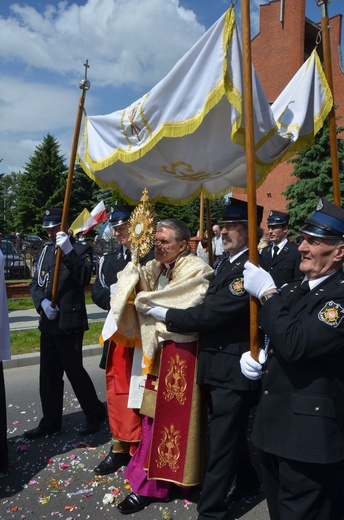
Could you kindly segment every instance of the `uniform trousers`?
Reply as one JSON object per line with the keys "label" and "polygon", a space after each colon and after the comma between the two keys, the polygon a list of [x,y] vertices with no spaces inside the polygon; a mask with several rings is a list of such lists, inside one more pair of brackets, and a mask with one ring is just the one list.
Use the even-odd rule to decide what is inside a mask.
{"label": "uniform trousers", "polygon": [[98,398],[92,381],[83,365],[82,350],[83,332],[64,335],[52,335],[41,332],[40,343],[40,394],[43,416],[40,422],[40,427],[52,432],[61,430],[63,407],[63,397],[64,387],[63,374],[66,373],[75,394],[85,415],[88,423],[101,422],[106,414],[105,407]]}
{"label": "uniform trousers", "polygon": [[6,398],[4,380],[3,367],[3,363],[4,362],[0,361],[0,473],[6,473],[8,466],[8,456],[7,433],[7,419]]}
{"label": "uniform trousers", "polygon": [[[214,386],[204,385],[210,418],[209,431],[209,444],[210,448],[206,472],[201,495],[197,508],[199,515],[197,520],[225,520],[229,518],[228,507],[226,499],[238,469],[243,482],[257,479],[257,474],[251,463],[246,433],[252,398],[252,393],[247,391],[238,391],[233,389]],[[237,482],[240,476],[237,475]]]}
{"label": "uniform trousers", "polygon": [[344,520],[344,460],[338,463],[324,464],[306,463],[283,458],[264,452],[260,452],[262,465],[263,477],[270,517],[271,520]]}

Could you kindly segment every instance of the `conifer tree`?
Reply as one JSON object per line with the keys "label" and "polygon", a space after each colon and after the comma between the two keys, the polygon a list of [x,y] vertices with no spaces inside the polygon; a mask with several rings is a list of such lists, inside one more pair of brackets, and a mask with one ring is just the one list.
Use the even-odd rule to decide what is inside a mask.
{"label": "conifer tree", "polygon": [[16,202],[14,224],[15,228],[22,233],[41,233],[42,216],[45,208],[54,207],[62,207],[64,199],[66,172],[65,158],[60,153],[60,146],[54,136],[48,133],[40,145],[37,146],[33,154],[30,158],[19,178],[19,188]]}
{"label": "conifer tree", "polygon": [[[290,222],[289,226],[296,236],[299,234],[299,230],[302,226],[306,218],[313,213],[320,197],[324,197],[333,202],[332,173],[330,143],[329,128],[327,122],[315,137],[315,144],[309,149],[299,153],[292,159],[287,162],[294,164],[294,170],[292,174],[298,179],[292,184],[287,187],[283,193],[288,201],[287,209],[290,215]],[[344,200],[344,139],[337,139],[338,149],[340,180],[342,199],[342,204]],[[343,131],[343,127],[338,127],[337,132],[339,133]]]}

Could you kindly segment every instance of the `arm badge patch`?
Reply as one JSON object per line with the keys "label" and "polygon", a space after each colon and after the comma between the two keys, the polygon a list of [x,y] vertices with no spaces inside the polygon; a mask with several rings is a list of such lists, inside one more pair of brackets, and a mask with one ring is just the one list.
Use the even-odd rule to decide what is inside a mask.
{"label": "arm badge patch", "polygon": [[324,306],[319,312],[318,317],[320,321],[322,321],[328,325],[335,328],[340,324],[344,317],[344,308],[338,303],[332,301],[328,301]]}
{"label": "arm badge patch", "polygon": [[243,278],[235,278],[229,285],[229,291],[235,296],[241,296],[246,293],[245,292],[244,286],[244,282]]}

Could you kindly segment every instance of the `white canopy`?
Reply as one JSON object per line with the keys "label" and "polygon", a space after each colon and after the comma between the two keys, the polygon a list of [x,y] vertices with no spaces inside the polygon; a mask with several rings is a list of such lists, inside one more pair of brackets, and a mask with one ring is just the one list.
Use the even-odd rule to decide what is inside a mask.
{"label": "white canopy", "polygon": [[[78,160],[86,173],[102,187],[115,187],[129,203],[137,203],[140,199],[143,189],[147,187],[151,201],[186,202],[202,192],[206,197],[211,198],[227,193],[236,187],[246,188],[245,133],[245,115],[243,111],[242,47],[233,7],[231,7],[203,36],[175,66],[168,75],[145,95],[128,107],[110,114],[87,117],[78,150]],[[255,160],[256,183],[258,187],[270,171],[280,162],[296,152],[312,145],[314,136],[321,127],[333,103],[332,96],[315,50],[270,108],[255,71],[253,71],[253,85]]]}

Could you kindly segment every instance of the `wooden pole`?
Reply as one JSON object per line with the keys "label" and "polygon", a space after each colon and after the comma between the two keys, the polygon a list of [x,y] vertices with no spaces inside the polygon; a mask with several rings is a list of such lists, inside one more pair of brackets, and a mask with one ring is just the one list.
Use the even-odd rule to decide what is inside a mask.
{"label": "wooden pole", "polygon": [[208,240],[208,246],[209,264],[212,268],[213,267],[214,261],[212,243],[213,239],[213,235],[211,221],[211,217],[210,202],[208,198],[206,198],[206,214],[207,220]]}
{"label": "wooden pole", "polygon": [[201,193],[200,198],[200,208],[199,227],[199,236],[201,240],[204,234],[203,224],[204,218],[204,197],[203,193]]}
{"label": "wooden pole", "polygon": [[[86,60],[85,67],[85,78],[78,84],[82,92],[79,102],[74,132],[70,161],[66,185],[62,217],[60,231],[67,231],[68,216],[72,184],[77,149],[84,106],[87,89],[88,91],[90,87],[90,83],[87,79],[88,60]],[[56,307],[56,298],[58,289],[58,285],[61,262],[62,252],[60,248],[57,248],[56,259],[52,292],[51,306]]]}
{"label": "wooden pole", "polygon": [[[242,0],[241,8],[242,18],[243,58],[243,87],[244,107],[245,129],[245,146],[247,177],[248,222],[249,250],[249,260],[256,265],[258,264],[258,257],[257,216],[256,191],[255,168],[254,143],[253,109],[252,86],[251,34],[250,27],[250,4],[249,0]],[[250,299],[250,349],[252,357],[256,360],[258,360],[259,343],[258,338],[258,326],[257,322],[258,312],[258,300],[252,296]]]}
{"label": "wooden pole", "polygon": [[[334,203],[341,207],[340,181],[339,174],[339,163],[338,152],[337,133],[335,111],[334,105],[329,113],[328,118],[330,137],[331,162],[332,166],[332,179]],[[331,56],[331,49],[329,27],[329,21],[327,9],[328,0],[317,0],[317,5],[321,7],[322,17],[321,21],[324,64],[325,75],[331,91],[334,96]]]}

